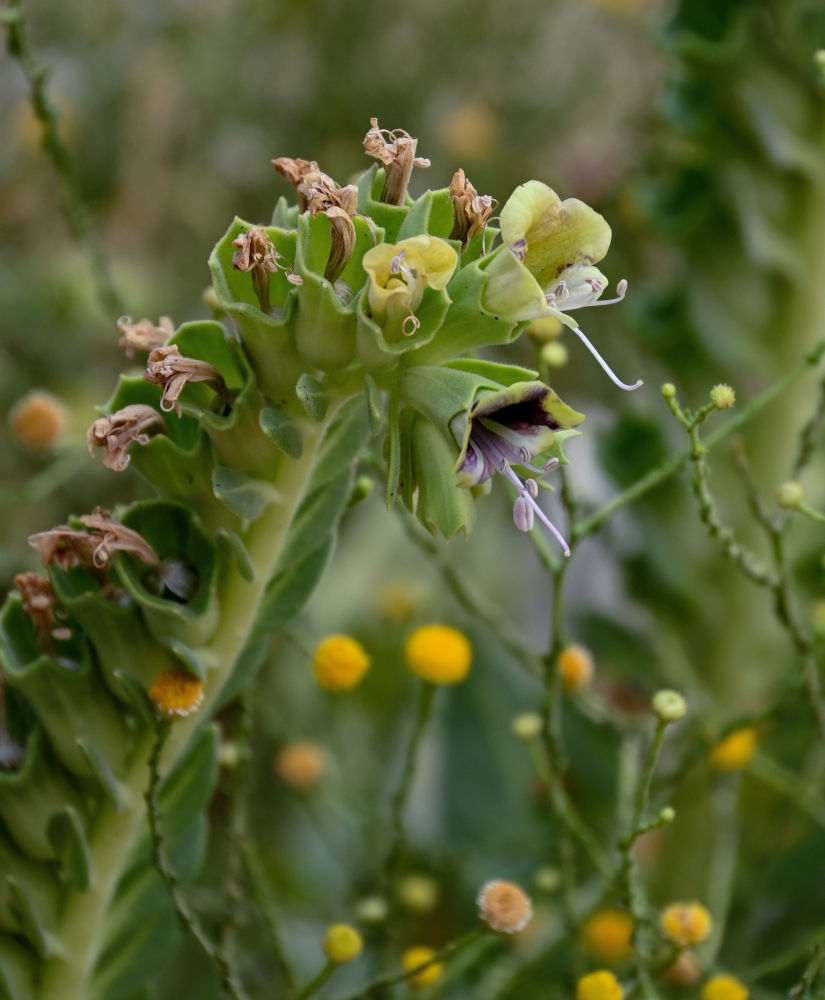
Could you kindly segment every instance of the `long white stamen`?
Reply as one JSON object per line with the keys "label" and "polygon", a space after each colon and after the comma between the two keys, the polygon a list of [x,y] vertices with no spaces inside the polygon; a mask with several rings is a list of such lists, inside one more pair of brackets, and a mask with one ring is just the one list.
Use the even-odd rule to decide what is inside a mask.
{"label": "long white stamen", "polygon": [[510,467],[508,463],[504,463],[501,471],[516,487],[520,497],[526,499],[533,511],[557,539],[563,548],[566,557],[570,557],[570,550],[566,541],[560,532],[544,513],[537,503],[530,495],[522,483]]}
{"label": "long white stamen", "polygon": [[622,279],[617,283],[616,292],[617,292],[616,297],[608,300],[599,300],[592,303],[591,306],[600,306],[614,304],[621,302],[625,297],[627,291],[628,285],[627,279]]}
{"label": "long white stamen", "polygon": [[626,391],[632,391],[640,387],[644,382],[640,379],[631,385],[623,382],[618,378],[604,359],[579,327],[572,327],[573,332],[577,335],[615,385]]}

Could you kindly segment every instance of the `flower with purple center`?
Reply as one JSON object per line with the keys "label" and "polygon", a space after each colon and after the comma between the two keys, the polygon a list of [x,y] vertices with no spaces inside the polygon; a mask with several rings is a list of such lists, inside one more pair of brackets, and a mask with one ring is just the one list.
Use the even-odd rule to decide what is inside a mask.
{"label": "flower with purple center", "polygon": [[557,432],[568,430],[580,424],[585,417],[563,403],[552,390],[539,381],[516,383],[502,390],[487,393],[476,400],[471,409],[462,447],[455,469],[459,485],[470,488],[480,485],[497,472],[503,475],[516,487],[517,495],[513,510],[515,526],[522,531],[532,530],[536,516],[559,541],[568,556],[569,548],[563,536],[537,503],[539,485],[535,478],[529,477],[522,480],[514,470],[514,466],[534,472],[540,477],[559,464],[559,458],[554,456],[539,466],[533,465],[533,460],[553,447]]}

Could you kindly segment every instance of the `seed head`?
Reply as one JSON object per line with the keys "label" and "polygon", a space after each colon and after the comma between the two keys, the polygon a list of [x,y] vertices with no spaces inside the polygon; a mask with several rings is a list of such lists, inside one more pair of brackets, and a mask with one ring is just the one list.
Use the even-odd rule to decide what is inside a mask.
{"label": "seed head", "polygon": [[342,692],[351,690],[358,685],[369,668],[370,660],[366,652],[359,642],[353,638],[345,635],[334,634],[319,642],[315,652],[312,665],[315,676],[320,686],[325,690],[333,692]]}
{"label": "seed head", "polygon": [[477,899],[480,919],[496,932],[512,934],[522,930],[532,918],[532,904],[528,895],[516,884],[503,880],[494,880],[486,883],[482,888]]}
{"label": "seed head", "polygon": [[735,403],[735,393],[732,387],[726,384],[717,384],[710,390],[710,400],[713,407],[717,409],[727,409],[733,407]]}
{"label": "seed head", "polygon": [[423,680],[433,684],[457,684],[465,679],[470,670],[472,658],[472,647],[467,637],[461,632],[448,626],[440,625],[428,625],[416,629],[408,638],[405,644],[405,658],[407,667]]}

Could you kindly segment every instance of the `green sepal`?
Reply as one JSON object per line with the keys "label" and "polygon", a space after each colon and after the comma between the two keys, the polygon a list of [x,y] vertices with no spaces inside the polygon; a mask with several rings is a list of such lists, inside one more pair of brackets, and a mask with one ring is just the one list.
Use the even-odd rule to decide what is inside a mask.
{"label": "green sepal", "polygon": [[374,164],[356,179],[358,190],[358,212],[369,218],[384,231],[384,242],[397,242],[399,232],[408,211],[408,206],[390,205],[379,200],[384,186],[385,171]]}
{"label": "green sepal", "polygon": [[212,484],[214,495],[235,515],[245,521],[256,520],[270,504],[278,502],[280,495],[274,484],[265,480],[254,478],[236,469],[221,465],[216,465],[212,473]]}
{"label": "green sepal", "polygon": [[182,355],[204,361],[214,366],[224,379],[232,401],[229,413],[217,412],[218,401],[214,392],[203,383],[190,383],[183,390],[180,399],[181,409],[196,417],[209,435],[219,459],[242,471],[253,474],[271,470],[280,454],[260,428],[258,417],[264,402],[248,362],[238,344],[229,338],[224,327],[213,321],[199,321],[183,325],[169,342],[178,346]]}
{"label": "green sepal", "polygon": [[22,602],[17,594],[10,594],[0,616],[0,659],[10,688],[20,691],[35,711],[61,763],[75,774],[86,777],[93,774],[84,755],[77,746],[77,739],[81,734],[92,740],[118,774],[123,774],[129,747],[129,735],[114,701],[97,673],[88,643],[84,640],[73,643],[78,650],[70,666],[38,651],[33,625],[23,611]]}
{"label": "green sepal", "polygon": [[31,1000],[36,996],[35,987],[35,957],[29,949],[17,941],[6,935],[0,933],[0,1000]]}
{"label": "green sepal", "polygon": [[444,362],[442,367],[449,368],[480,376],[502,386],[509,386],[517,382],[531,381],[537,379],[539,375],[538,371],[515,365],[506,364],[475,358],[463,358]]}
{"label": "green sepal", "polygon": [[56,761],[49,750],[42,729],[35,728],[30,732],[26,742],[25,755],[22,765],[18,771],[0,771],[0,817],[13,840],[30,857],[39,861],[54,861],[55,853],[46,832],[52,815],[60,809],[69,808],[77,812],[83,812],[82,800],[70,777]]}
{"label": "green sepal", "polygon": [[[398,363],[402,355],[418,350],[431,342],[440,331],[451,304],[451,300],[447,290],[426,287],[415,313],[420,326],[409,336],[400,335],[398,340],[388,341],[382,328],[372,317],[367,295],[361,295],[356,311],[357,319],[357,349],[359,361],[369,371],[381,372],[391,369]],[[451,351],[449,357],[455,353]]]}
{"label": "green sepal", "polygon": [[60,903],[60,886],[52,867],[33,861],[18,850],[0,830],[0,908],[0,930],[15,933],[25,933],[7,884],[7,879],[13,876],[28,901],[28,905],[35,917],[39,926],[48,932],[55,927]]}
{"label": "green sepal", "polygon": [[369,423],[370,433],[374,436],[378,435],[382,429],[383,421],[383,415],[380,394],[374,379],[368,372],[364,377],[364,385]]}
{"label": "green sepal", "polygon": [[[391,242],[396,242],[420,234],[427,234],[447,239],[452,229],[454,221],[453,203],[447,188],[436,190],[427,190],[408,207],[406,215],[397,235]],[[459,243],[454,243],[457,249]]]}
{"label": "green sepal", "polygon": [[477,261],[463,266],[454,274],[446,290],[452,302],[437,337],[421,349],[412,360],[416,364],[437,364],[483,346],[508,344],[520,334],[520,328],[514,320],[489,311],[482,303],[488,281],[488,274]]}
{"label": "green sepal", "polygon": [[502,246],[476,265],[470,265],[483,269],[488,281],[481,288],[480,305],[489,315],[507,322],[519,322],[536,318],[547,313],[547,304],[544,292],[532,274],[508,247]]}
{"label": "green sepal", "polygon": [[[581,432],[572,427],[554,431],[553,442],[551,446],[540,453],[536,456],[535,461],[546,463],[550,458],[556,458],[560,465],[569,465],[570,463],[563,449],[566,442],[570,439],[576,437],[581,436]],[[551,488],[549,484],[543,481],[539,481],[539,485],[545,488]]]}
{"label": "green sepal", "polygon": [[123,805],[123,794],[121,786],[117,780],[107,760],[94,745],[87,740],[80,738],[76,740],[78,749],[86,762],[89,773],[93,776],[106,796],[114,805],[118,812],[122,811]]}
{"label": "green sepal", "polygon": [[[197,652],[178,639],[171,637],[166,637],[158,641],[173,654],[188,673],[205,683],[207,678],[207,668],[214,665],[210,662],[205,663],[203,654]],[[208,652],[207,662],[210,658]]]}
{"label": "green sepal", "polygon": [[415,514],[423,526],[433,535],[439,533],[448,539],[462,532],[468,536],[475,519],[475,506],[473,497],[470,491],[457,485],[454,470],[456,455],[455,446],[448,442],[443,433],[428,420],[416,414],[411,421],[409,432],[409,441],[403,449],[411,456],[411,473],[418,492]]}
{"label": "green sepal", "polygon": [[502,386],[481,374],[444,366],[416,366],[405,370],[398,381],[399,397],[436,425],[449,440],[449,431],[456,416],[469,413],[481,390],[498,391]]}
{"label": "green sepal", "polygon": [[[260,309],[253,290],[250,274],[232,269],[232,241],[252,225],[236,218],[210,255],[209,264],[216,292],[225,309],[234,319],[238,327],[245,352],[251,364],[262,392],[279,405],[284,405],[291,400],[292,387],[304,368],[296,350],[290,321],[296,302],[298,288],[288,282],[281,272],[270,276],[270,295],[274,308],[270,315]],[[296,233],[268,227],[267,232],[278,250],[291,262],[295,256]]]}
{"label": "green sepal", "polygon": [[263,407],[258,416],[259,425],[264,434],[272,441],[289,457],[296,459],[301,457],[303,450],[303,442],[301,430],[294,420],[281,409],[274,407]]}
{"label": "green sepal", "polygon": [[235,532],[228,528],[222,527],[216,532],[214,537],[218,551],[232,561],[243,579],[249,582],[254,582],[256,575],[256,571],[249,553],[241,537]]}
{"label": "green sepal", "polygon": [[270,224],[271,226],[285,230],[294,230],[297,226],[299,214],[299,209],[297,204],[291,204],[286,197],[282,195],[278,199],[274,208]]}
{"label": "green sepal", "polygon": [[81,892],[87,891],[91,885],[91,872],[90,851],[83,825],[77,810],[67,805],[52,815],[48,823],[47,834],[52,849],[59,863],[63,877],[70,886]]}
{"label": "green sepal", "polygon": [[30,900],[17,878],[13,875],[7,875],[5,879],[11,911],[17,919],[18,924],[22,932],[42,960],[46,958],[55,951],[48,935],[38,919]]}
{"label": "green sepal", "polygon": [[150,632],[160,640],[173,636],[190,645],[199,646],[207,642],[218,623],[217,576],[218,567],[217,550],[193,513],[182,504],[163,500],[145,500],[130,506],[121,516],[122,523],[140,534],[153,548],[162,562],[179,563],[193,571],[196,577],[196,589],[192,597],[185,602],[155,593],[149,588],[157,585],[157,572],[134,556],[121,552],[115,554],[115,567],[123,585],[141,607]]}
{"label": "green sepal", "polygon": [[325,416],[329,403],[329,398],[326,388],[312,375],[304,372],[297,380],[295,386],[295,394],[304,412],[315,422],[320,422]]}

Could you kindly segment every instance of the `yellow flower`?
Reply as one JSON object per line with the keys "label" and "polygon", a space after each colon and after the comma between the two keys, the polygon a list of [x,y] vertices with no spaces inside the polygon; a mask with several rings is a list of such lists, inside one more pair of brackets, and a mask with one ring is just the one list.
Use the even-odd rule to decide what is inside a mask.
{"label": "yellow flower", "polygon": [[669,940],[678,945],[683,947],[697,944],[705,940],[710,934],[712,925],[711,915],[705,906],[697,902],[690,903],[675,903],[668,906],[662,913],[660,917],[660,926],[663,933]]}
{"label": "yellow flower", "polygon": [[277,753],[274,764],[277,775],[287,784],[299,790],[306,790],[314,786],[323,776],[327,768],[327,759],[325,749],[317,743],[306,740],[287,744]]}
{"label": "yellow flower", "polygon": [[356,929],[350,925],[344,924],[335,924],[328,928],[324,937],[323,948],[325,954],[329,961],[338,964],[343,964],[353,961],[359,957],[363,949],[363,939]]}
{"label": "yellow flower", "polygon": [[748,1000],[749,994],[747,989],[736,977],[720,975],[711,978],[703,985],[700,996],[702,1000]]}
{"label": "yellow flower", "polygon": [[[402,968],[406,971],[414,969],[433,958],[436,953],[434,949],[424,946],[416,946],[405,951],[401,959]],[[433,985],[440,979],[443,969],[443,964],[435,961],[408,979],[409,984],[416,988],[423,988]]]}
{"label": "yellow flower", "polygon": [[388,340],[398,340],[399,334],[412,335],[420,324],[414,313],[421,301],[426,288],[444,290],[457,266],[458,254],[447,241],[421,233],[395,244],[380,243],[364,253],[363,265],[369,276],[368,301],[376,322],[383,327]]}
{"label": "yellow flower", "polygon": [[752,727],[746,725],[731,732],[713,747],[710,753],[711,764],[718,770],[725,771],[734,771],[744,768],[751,761],[757,746],[757,737],[756,730]]}
{"label": "yellow flower", "polygon": [[562,678],[563,689],[567,692],[572,692],[582,689],[590,683],[594,670],[593,660],[589,651],[580,645],[572,644],[565,647],[558,656],[557,665]]}
{"label": "yellow flower", "polygon": [[634,921],[630,914],[624,911],[615,909],[602,909],[589,916],[583,927],[583,937],[585,949],[594,958],[611,964],[620,962],[630,954],[632,949],[631,943],[634,927]]}
{"label": "yellow flower", "polygon": [[169,721],[191,715],[203,701],[204,685],[199,679],[182,670],[172,669],[163,672],[155,680],[149,689],[148,694],[160,715]]}
{"label": "yellow flower", "polygon": [[329,691],[340,692],[352,690],[361,680],[370,666],[370,659],[360,643],[347,635],[330,635],[320,642],[316,649],[312,665],[317,681],[322,688]]}
{"label": "yellow flower", "polygon": [[40,450],[52,447],[65,430],[67,422],[67,411],[63,403],[51,395],[38,389],[27,394],[16,403],[9,416],[9,422],[12,432],[18,440],[31,449]]}
{"label": "yellow flower", "polygon": [[429,625],[418,628],[408,638],[405,644],[405,657],[408,668],[422,679],[433,684],[455,684],[464,680],[470,669],[472,657],[472,647],[466,636],[456,629],[441,625]]}
{"label": "yellow flower", "polygon": [[533,913],[531,900],[521,887],[511,882],[503,880],[494,880],[486,883],[482,888],[477,899],[480,917],[490,928],[501,933],[513,934],[523,929],[531,919]]}
{"label": "yellow flower", "polygon": [[623,990],[613,973],[606,970],[598,970],[582,977],[578,982],[576,988],[576,1000],[623,1000]]}

